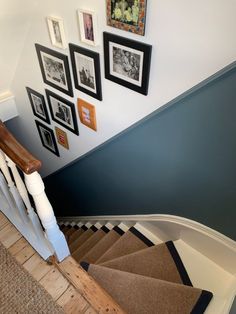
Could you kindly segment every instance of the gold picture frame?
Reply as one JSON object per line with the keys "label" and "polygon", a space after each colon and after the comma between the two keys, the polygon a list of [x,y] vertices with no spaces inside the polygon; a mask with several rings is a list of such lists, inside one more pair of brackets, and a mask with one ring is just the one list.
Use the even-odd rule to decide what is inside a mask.
{"label": "gold picture frame", "polygon": [[95,131],[97,131],[96,114],[95,107],[87,102],[81,99],[78,99],[77,102],[78,110],[81,123],[94,130]]}
{"label": "gold picture frame", "polygon": [[57,138],[57,142],[62,146],[68,150],[69,150],[69,145],[68,141],[67,134],[66,132],[57,127],[55,127],[56,136]]}

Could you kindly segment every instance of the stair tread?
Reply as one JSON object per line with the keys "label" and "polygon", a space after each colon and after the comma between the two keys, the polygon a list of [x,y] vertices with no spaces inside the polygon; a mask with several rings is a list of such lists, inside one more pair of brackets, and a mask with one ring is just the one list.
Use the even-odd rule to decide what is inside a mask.
{"label": "stair tread", "polygon": [[133,227],[131,227],[128,231],[121,236],[119,240],[114,243],[97,261],[96,263],[98,264],[103,263],[106,261],[132,253],[143,249],[153,245],[153,243],[140,233]]}
{"label": "stair tread", "polygon": [[172,241],[153,246],[109,261],[99,264],[102,266],[122,271],[124,271],[149,277],[160,279],[176,283],[192,286],[192,285],[186,270]]}
{"label": "stair tread", "polygon": [[92,249],[88,251],[88,253],[83,256],[83,261],[87,262],[88,263],[96,263],[97,260],[121,237],[122,229],[119,234],[114,227],[114,229],[112,230],[103,237]]}
{"label": "stair tread", "polygon": [[91,276],[110,294],[127,313],[137,314],[146,313],[174,313],[176,314],[203,313],[212,298],[212,293],[200,289],[166,281],[126,272],[118,270],[111,269],[100,265],[88,264],[86,269]]}
{"label": "stair tread", "polygon": [[90,237],[80,246],[74,251],[72,255],[74,259],[78,262],[80,262],[80,261],[86,253],[96,245],[107,233],[108,232],[104,231],[102,228],[98,230]]}
{"label": "stair tread", "polygon": [[84,230],[82,228],[78,228],[80,229],[77,229],[74,233],[69,236],[68,243],[69,245],[81,235],[82,235],[83,232],[84,234]]}
{"label": "stair tread", "polygon": [[70,251],[72,253],[81,245],[90,237],[94,234],[94,231],[90,228],[84,232],[76,239],[69,245]]}

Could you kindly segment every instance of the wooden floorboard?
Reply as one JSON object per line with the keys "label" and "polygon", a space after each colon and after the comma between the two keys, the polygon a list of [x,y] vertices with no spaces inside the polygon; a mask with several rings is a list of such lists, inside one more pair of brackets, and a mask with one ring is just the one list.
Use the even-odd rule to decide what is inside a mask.
{"label": "wooden floorboard", "polygon": [[[75,261],[74,266],[78,266],[83,273],[82,277],[87,279],[87,283],[85,279],[84,279],[83,283],[86,293],[78,290],[75,284],[75,287],[64,273],[59,271],[58,266],[50,265],[44,260],[40,256],[22,236],[18,231],[0,211],[0,241],[16,259],[46,290],[60,306],[62,306],[66,314],[85,314],[108,313],[124,313],[105,292],[105,297],[98,293],[101,293],[96,283],[90,279],[88,280],[89,276],[83,271]],[[114,304],[113,308],[109,308],[110,304]],[[71,272],[70,275],[74,275],[72,269],[70,268]],[[103,299],[99,301],[100,295]],[[91,292],[91,296],[86,295]],[[88,289],[85,287],[88,283]],[[90,302],[90,299],[95,301]]]}

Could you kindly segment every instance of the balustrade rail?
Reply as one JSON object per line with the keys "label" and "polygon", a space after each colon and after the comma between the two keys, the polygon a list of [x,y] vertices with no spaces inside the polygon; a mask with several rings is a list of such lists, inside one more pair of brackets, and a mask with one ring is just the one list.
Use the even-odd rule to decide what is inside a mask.
{"label": "balustrade rail", "polygon": [[[41,166],[41,162],[28,152],[15,138],[7,129],[5,125],[0,120],[0,167],[1,171],[0,176],[0,209],[16,227],[19,231],[45,260],[54,254],[59,261],[61,261],[70,254],[65,237],[59,228],[55,217],[53,209],[46,195],[43,181],[38,172]],[[32,196],[33,202],[32,206],[29,194]]]}

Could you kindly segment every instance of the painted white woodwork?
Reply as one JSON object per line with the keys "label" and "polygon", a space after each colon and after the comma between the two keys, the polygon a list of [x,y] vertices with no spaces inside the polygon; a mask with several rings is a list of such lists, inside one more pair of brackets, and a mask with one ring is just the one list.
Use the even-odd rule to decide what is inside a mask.
{"label": "painted white woodwork", "polygon": [[52,207],[46,195],[45,190],[44,184],[41,177],[38,172],[35,172],[31,174],[24,174],[25,178],[25,182],[27,187],[27,189],[32,196],[35,204],[38,215],[40,219],[45,230],[46,236],[53,248],[58,261],[62,261],[66,257],[70,255],[69,249],[64,235],[60,230],[57,223]]}
{"label": "painted white woodwork", "polygon": [[12,197],[11,192],[3,175],[0,172],[0,209],[6,216],[15,226],[18,230],[39,254],[45,260],[49,258],[54,252],[44,234],[42,227],[41,230],[42,235],[39,238],[35,231],[32,224],[30,220],[26,223],[22,220],[18,214],[17,204],[13,202],[8,202]]}
{"label": "painted white woodwork", "polygon": [[0,119],[4,122],[9,120],[13,118],[18,116],[18,113],[15,101],[15,97],[14,96],[10,91],[7,91],[0,94]]}
{"label": "painted white woodwork", "polygon": [[129,227],[124,228],[125,225],[132,225],[148,238],[156,244],[170,240],[174,241],[176,247],[189,275],[192,282],[195,287],[212,291],[214,296],[205,313],[208,314],[229,314],[234,299],[236,294],[236,242],[220,233],[200,223],[181,217],[169,215],[124,215],[120,216],[87,216],[58,218],[59,221],[75,221],[83,224],[97,222],[106,221],[118,226],[126,232]]}

